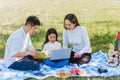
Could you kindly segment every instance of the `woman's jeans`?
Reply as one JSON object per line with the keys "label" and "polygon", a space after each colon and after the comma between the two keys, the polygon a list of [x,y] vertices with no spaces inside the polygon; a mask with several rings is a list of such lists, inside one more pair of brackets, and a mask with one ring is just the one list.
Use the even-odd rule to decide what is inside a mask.
{"label": "woman's jeans", "polygon": [[14,62],[13,64],[8,67],[9,68],[11,68],[17,70],[36,70],[40,68],[39,64],[42,60],[41,59],[37,60],[33,59],[34,58],[30,55],[24,57],[18,61]]}

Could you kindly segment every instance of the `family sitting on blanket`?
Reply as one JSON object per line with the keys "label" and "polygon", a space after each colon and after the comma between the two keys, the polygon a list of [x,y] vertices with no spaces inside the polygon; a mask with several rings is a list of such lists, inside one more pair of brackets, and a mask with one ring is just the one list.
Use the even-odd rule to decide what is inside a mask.
{"label": "family sitting on blanket", "polygon": [[[64,28],[65,28],[63,32],[63,49],[68,48],[68,43],[70,43],[72,45],[73,49],[72,48],[70,59],[59,60],[57,61],[52,61],[48,59],[41,59],[43,58],[37,59],[33,59],[35,58],[31,57],[38,54],[38,50],[37,52],[32,45],[30,37],[31,34],[35,33],[35,32],[40,25],[40,23],[39,19],[35,16],[29,16],[26,21],[24,26],[17,30],[12,34],[10,36],[7,41],[6,45],[5,54],[5,58],[4,56],[6,66],[9,68],[17,70],[36,70],[40,68],[40,63],[42,62],[47,65],[53,67],[62,67],[66,65],[68,65],[68,63],[72,63],[81,64],[87,63],[90,61],[91,55],[91,51],[90,44],[88,36],[86,29],[82,26],[80,26],[76,16],[73,14],[69,14],[65,16],[64,23]],[[55,49],[61,48],[61,44],[57,41],[57,36],[58,38],[57,31],[53,28],[49,28],[46,35],[46,39],[43,45],[43,49],[49,50],[54,48]]]}

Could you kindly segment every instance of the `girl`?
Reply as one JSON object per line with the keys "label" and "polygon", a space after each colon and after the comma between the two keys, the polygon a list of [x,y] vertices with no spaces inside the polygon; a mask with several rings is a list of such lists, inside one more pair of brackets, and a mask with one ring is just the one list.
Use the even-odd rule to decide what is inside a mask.
{"label": "girl", "polygon": [[[61,45],[59,41],[58,43],[58,38],[57,40],[58,36],[57,32],[54,28],[50,28],[50,30],[49,28],[46,34],[45,42],[43,44],[43,51],[49,51],[57,49],[61,49]],[[50,67],[59,68],[64,66],[68,64],[68,59],[58,60],[54,60],[44,59],[43,62],[44,64],[50,66]]]}
{"label": "girl", "polygon": [[73,14],[69,14],[65,16],[64,21],[64,28],[65,28],[63,32],[63,48],[68,48],[68,43],[69,43],[71,44],[73,48],[70,59],[69,60],[70,64],[71,63],[83,64],[86,63],[90,61],[91,56],[90,52],[91,53],[90,43],[86,29],[82,26],[80,26],[76,16]]}

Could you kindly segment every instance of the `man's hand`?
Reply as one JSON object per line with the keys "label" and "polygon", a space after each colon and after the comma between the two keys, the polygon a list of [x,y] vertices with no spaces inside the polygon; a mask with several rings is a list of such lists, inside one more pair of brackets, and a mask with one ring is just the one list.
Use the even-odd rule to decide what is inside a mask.
{"label": "man's hand", "polygon": [[34,56],[38,54],[38,52],[34,49],[32,49],[28,51],[28,54]]}
{"label": "man's hand", "polygon": [[40,55],[39,57],[40,51],[34,50],[36,49],[32,49],[28,52],[31,54],[28,54],[34,56],[38,59],[43,59]]}

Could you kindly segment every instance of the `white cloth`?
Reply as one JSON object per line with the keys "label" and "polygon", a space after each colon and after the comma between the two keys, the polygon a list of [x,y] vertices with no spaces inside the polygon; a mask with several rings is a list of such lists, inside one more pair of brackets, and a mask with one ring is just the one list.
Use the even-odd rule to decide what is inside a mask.
{"label": "white cloth", "polygon": [[61,44],[57,41],[53,42],[55,43],[48,42],[44,45],[43,50],[44,51],[49,51],[59,49],[61,49]]}
{"label": "white cloth", "polygon": [[29,34],[26,34],[23,27],[21,27],[21,28],[17,30],[12,34],[10,36],[8,39],[6,44],[5,55],[4,57],[6,66],[8,67],[14,62],[17,60],[19,59],[14,59],[13,56],[19,51],[20,52],[24,52],[29,50],[34,47],[32,46]]}
{"label": "white cloth", "polygon": [[75,52],[88,53],[90,53],[91,52],[90,43],[87,32],[85,28],[81,26],[77,26],[75,29],[71,30],[64,30],[63,33],[63,48],[68,48],[68,43],[70,43],[72,45],[74,53]]}

